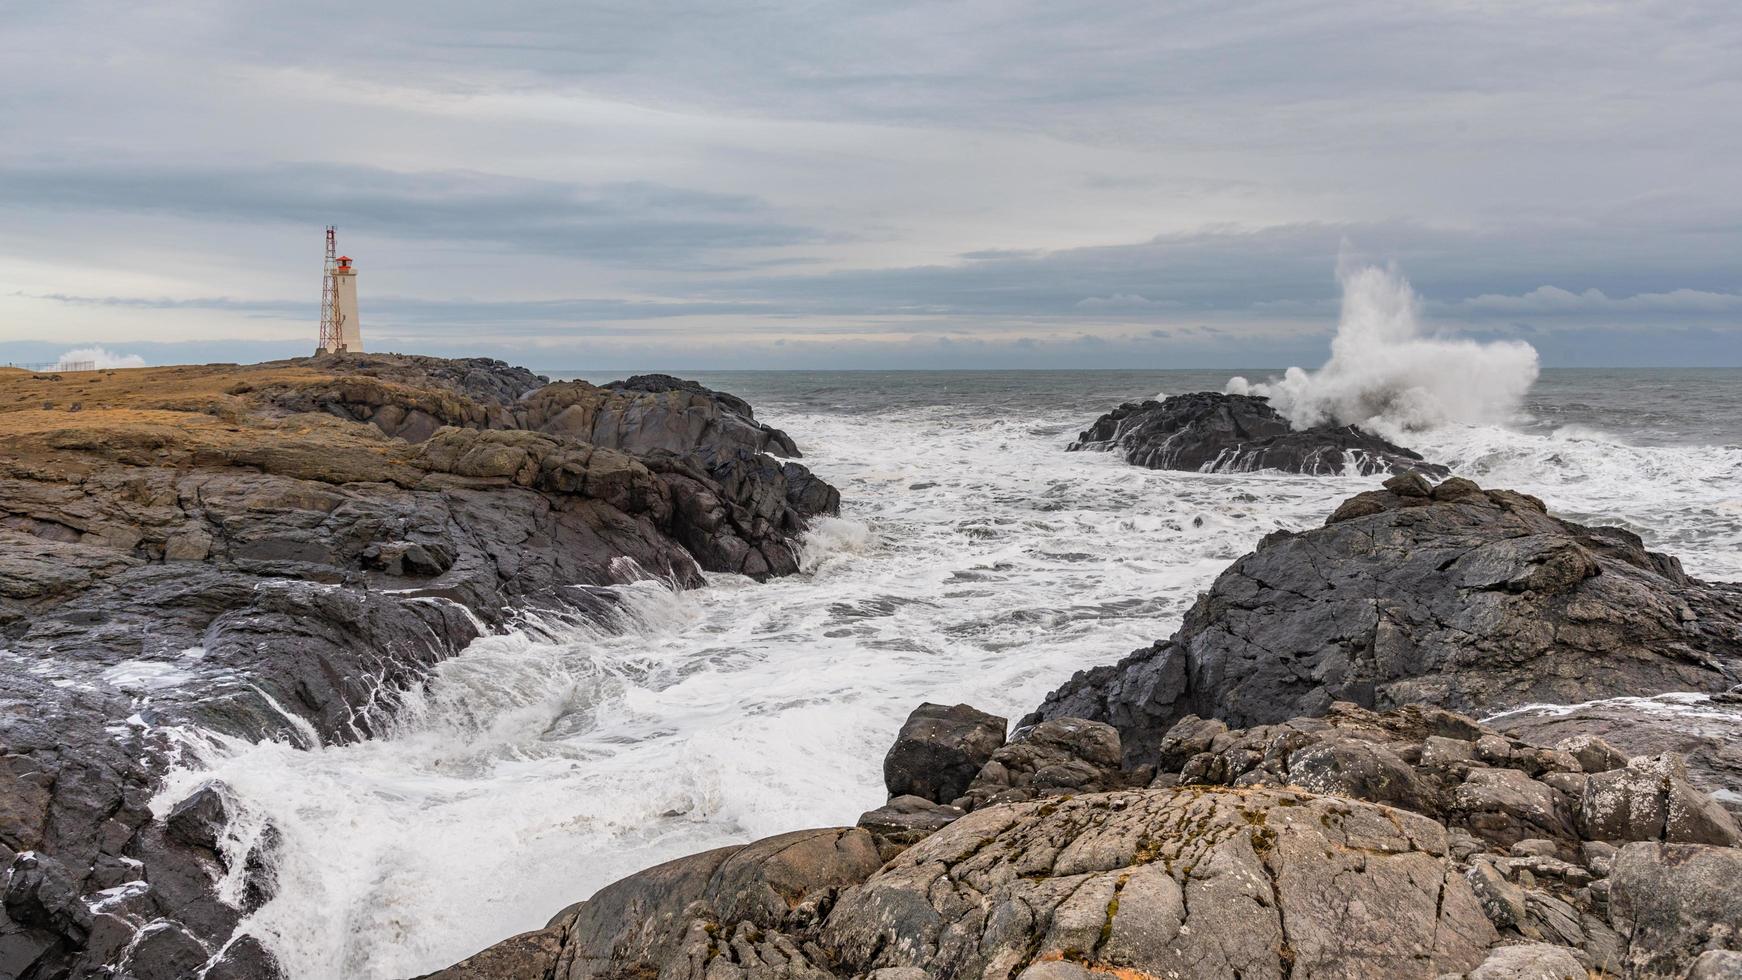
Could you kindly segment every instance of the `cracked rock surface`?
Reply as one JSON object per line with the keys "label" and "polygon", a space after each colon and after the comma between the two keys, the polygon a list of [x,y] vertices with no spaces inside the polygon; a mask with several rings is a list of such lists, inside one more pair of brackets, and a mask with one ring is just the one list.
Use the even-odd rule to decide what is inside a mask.
{"label": "cracked rock surface", "polygon": [[[1527,980],[1732,977],[1742,962],[1742,830],[1722,802],[1741,798],[1727,712],[1742,646],[1738,588],[1695,581],[1626,532],[1557,521],[1533,498],[1452,478],[1435,486],[1413,473],[1347,501],[1320,530],[1273,535],[1224,574],[1169,641],[1074,678],[1004,741],[1000,721],[966,706],[923,705],[903,729],[885,772],[890,799],[858,822],[884,864],[858,880],[827,876],[826,899],[796,899],[741,916],[682,889],[628,910],[618,894],[648,894],[635,875],[578,908],[629,933],[657,921],[672,940],[634,945],[569,975],[529,959],[523,976],[1073,980],[1312,978]],[[1574,708],[1516,712],[1486,724],[1453,709],[1560,700]],[[459,967],[443,980],[494,976]],[[1576,705],[1605,693],[1633,699]],[[1662,703],[1636,696],[1679,691]],[[1697,709],[1678,725],[1675,706]]]}
{"label": "cracked rock surface", "polygon": [[869,882],[840,899],[823,931],[824,942],[854,971],[893,966],[923,967],[940,976],[1011,977],[1048,960],[1075,962],[1091,969],[1120,968],[1151,976],[1238,976],[1251,978],[1434,975],[1479,965],[1495,935],[1468,884],[1451,866],[1444,827],[1414,814],[1289,790],[1178,788],[1100,794],[1051,802],[1004,805],[971,814],[899,856]]}

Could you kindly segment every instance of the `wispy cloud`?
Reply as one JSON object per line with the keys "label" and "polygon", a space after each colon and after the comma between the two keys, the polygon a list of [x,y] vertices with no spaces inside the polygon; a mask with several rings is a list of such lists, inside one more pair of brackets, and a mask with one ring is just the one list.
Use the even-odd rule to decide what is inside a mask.
{"label": "wispy cloud", "polygon": [[1379,261],[1397,260],[1423,294],[1435,330],[1530,333],[1547,358],[1709,358],[1742,336],[1742,194],[1734,175],[1742,128],[1728,124],[1742,98],[1742,19],[1727,0],[1618,4],[1263,0],[1257,7],[1114,0],[1085,11],[1040,0],[765,3],[753,0],[551,3],[509,0],[487,7],[392,0],[118,5],[70,0],[19,7],[0,26],[0,109],[14,138],[0,153],[0,345],[52,333],[74,343],[297,335],[312,319],[319,228],[337,223],[362,264],[364,324],[406,348],[546,352],[587,343],[586,357],[893,365],[981,356],[989,364],[1231,361],[1239,350],[1322,347],[1336,309],[1335,259],[1346,239]]}
{"label": "wispy cloud", "polygon": [[825,234],[780,220],[766,203],[751,196],[714,193],[644,182],[585,185],[463,171],[405,171],[338,163],[289,163],[220,167],[191,162],[178,167],[63,164],[0,166],[0,207],[52,210],[144,212],[232,222],[273,223],[316,228],[329,222],[364,227],[379,236],[440,241],[658,267],[691,265],[701,256],[723,251],[820,242]]}
{"label": "wispy cloud", "polygon": [[1553,315],[1611,314],[1722,315],[1742,314],[1742,294],[1683,288],[1662,292],[1649,292],[1613,297],[1596,288],[1575,292],[1547,284],[1520,295],[1484,294],[1463,300],[1458,307],[1484,313]]}

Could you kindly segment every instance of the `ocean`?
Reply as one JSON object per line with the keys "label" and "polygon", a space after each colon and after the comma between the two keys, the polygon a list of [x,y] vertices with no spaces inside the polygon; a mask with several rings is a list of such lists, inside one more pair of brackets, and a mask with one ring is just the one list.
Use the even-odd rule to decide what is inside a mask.
{"label": "ocean", "polygon": [[[1114,660],[1171,633],[1199,590],[1268,531],[1316,526],[1343,499],[1380,478],[1163,472],[1137,469],[1108,454],[1063,451],[1095,416],[1126,400],[1222,387],[1231,375],[1266,377],[1255,371],[707,372],[685,375],[749,399],[761,420],[788,430],[815,471],[842,490],[842,516],[817,522],[804,544],[804,574],[763,584],[716,574],[707,589],[677,592],[654,580],[624,587],[620,616],[608,624],[542,623],[480,641],[439,667],[389,734],[367,742],[305,751],[281,744],[227,744],[212,750],[164,791],[172,799],[196,779],[225,779],[244,807],[231,832],[247,834],[270,822],[281,837],[277,894],[246,923],[296,978],[387,978],[430,972],[547,918],[617,877],[686,853],[803,827],[848,824],[883,801],[881,759],[906,714],[922,701],[964,702],[1017,719],[1077,669]],[[1407,445],[1479,483],[1537,494],[1561,517],[1626,526],[1703,578],[1742,580],[1742,370],[1545,370],[1514,417],[1501,424],[1447,424],[1409,434]]]}

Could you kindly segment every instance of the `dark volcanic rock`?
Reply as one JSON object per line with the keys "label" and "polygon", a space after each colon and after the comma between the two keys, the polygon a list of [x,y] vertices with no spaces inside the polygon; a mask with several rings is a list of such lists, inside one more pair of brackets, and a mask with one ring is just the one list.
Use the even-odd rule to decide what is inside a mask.
{"label": "dark volcanic rock", "polygon": [[[796,456],[787,437],[757,423],[742,400],[683,383],[611,389],[545,380],[497,361],[361,354],[280,362],[120,371],[78,382],[90,408],[73,415],[23,408],[0,377],[0,587],[0,890],[9,896],[0,919],[0,977],[97,976],[104,968],[140,980],[194,975],[225,942],[240,915],[271,893],[270,829],[247,855],[225,853],[223,796],[207,787],[155,819],[148,805],[177,749],[168,732],[178,725],[252,739],[276,737],[308,745],[369,737],[433,665],[523,609],[592,616],[613,601],[604,586],[655,576],[682,586],[701,585],[703,569],[767,577],[797,570],[796,543],[809,518],[838,508],[839,494],[799,464],[760,454],[762,448]],[[251,941],[231,944],[209,977],[262,978],[274,972],[262,949]],[[229,860],[245,863],[242,908],[219,902],[211,887]]]}
{"label": "dark volcanic rock", "polygon": [[892,799],[912,795],[944,805],[964,794],[984,765],[1005,742],[1007,720],[961,704],[953,706],[924,703],[910,714],[885,758],[883,768],[886,787]]}
{"label": "dark volcanic rock", "polygon": [[1120,451],[1130,463],[1149,468],[1215,472],[1244,472],[1267,469],[1310,474],[1361,474],[1419,472],[1442,477],[1450,474],[1445,467],[1425,461],[1420,455],[1353,426],[1320,425],[1297,430],[1262,397],[1201,392],[1123,405],[1100,418],[1070,446],[1070,450]]}
{"label": "dark volcanic rock", "polygon": [[1591,528],[1550,517],[1539,500],[1506,490],[1487,491],[1456,477],[1432,488],[1417,476],[1403,475],[1345,502],[1324,527],[1300,533],[1274,532],[1222,574],[1188,612],[1175,635],[1116,664],[1085,671],[1051,694],[1029,722],[1060,716],[1105,721],[1119,729],[1128,761],[1150,760],[1167,728],[1189,713],[1244,726],[1322,712],[1336,699],[1381,708],[1417,702],[1490,712],[1531,703],[1573,703],[1613,696],[1727,689],[1742,677],[1742,587],[1693,581],[1671,557],[1646,551],[1637,536],[1617,528]]}
{"label": "dark volcanic rock", "polygon": [[[801,455],[797,447],[785,432],[757,421],[749,403],[738,397],[708,388],[697,382],[660,374],[633,376],[625,380],[608,383],[605,387],[615,391],[688,395],[689,416],[698,400],[712,405],[716,411],[707,421],[718,430],[717,441],[741,446],[754,452],[770,452],[794,459]],[[642,429],[646,428],[645,419],[641,419]]]}

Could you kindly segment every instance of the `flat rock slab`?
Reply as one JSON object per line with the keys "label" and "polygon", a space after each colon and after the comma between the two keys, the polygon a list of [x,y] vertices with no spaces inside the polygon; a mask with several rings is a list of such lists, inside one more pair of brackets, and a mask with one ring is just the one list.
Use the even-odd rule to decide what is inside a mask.
{"label": "flat rock slab", "polygon": [[1131,975],[1266,978],[1389,978],[1462,972],[1480,965],[1496,935],[1470,888],[1448,859],[1446,830],[1428,818],[1391,808],[1282,789],[1189,788],[1095,794],[1053,801],[996,806],[970,814],[898,856],[860,887],[843,895],[825,923],[820,944],[853,971],[922,967],[935,975],[1009,978],[1075,968]]}

